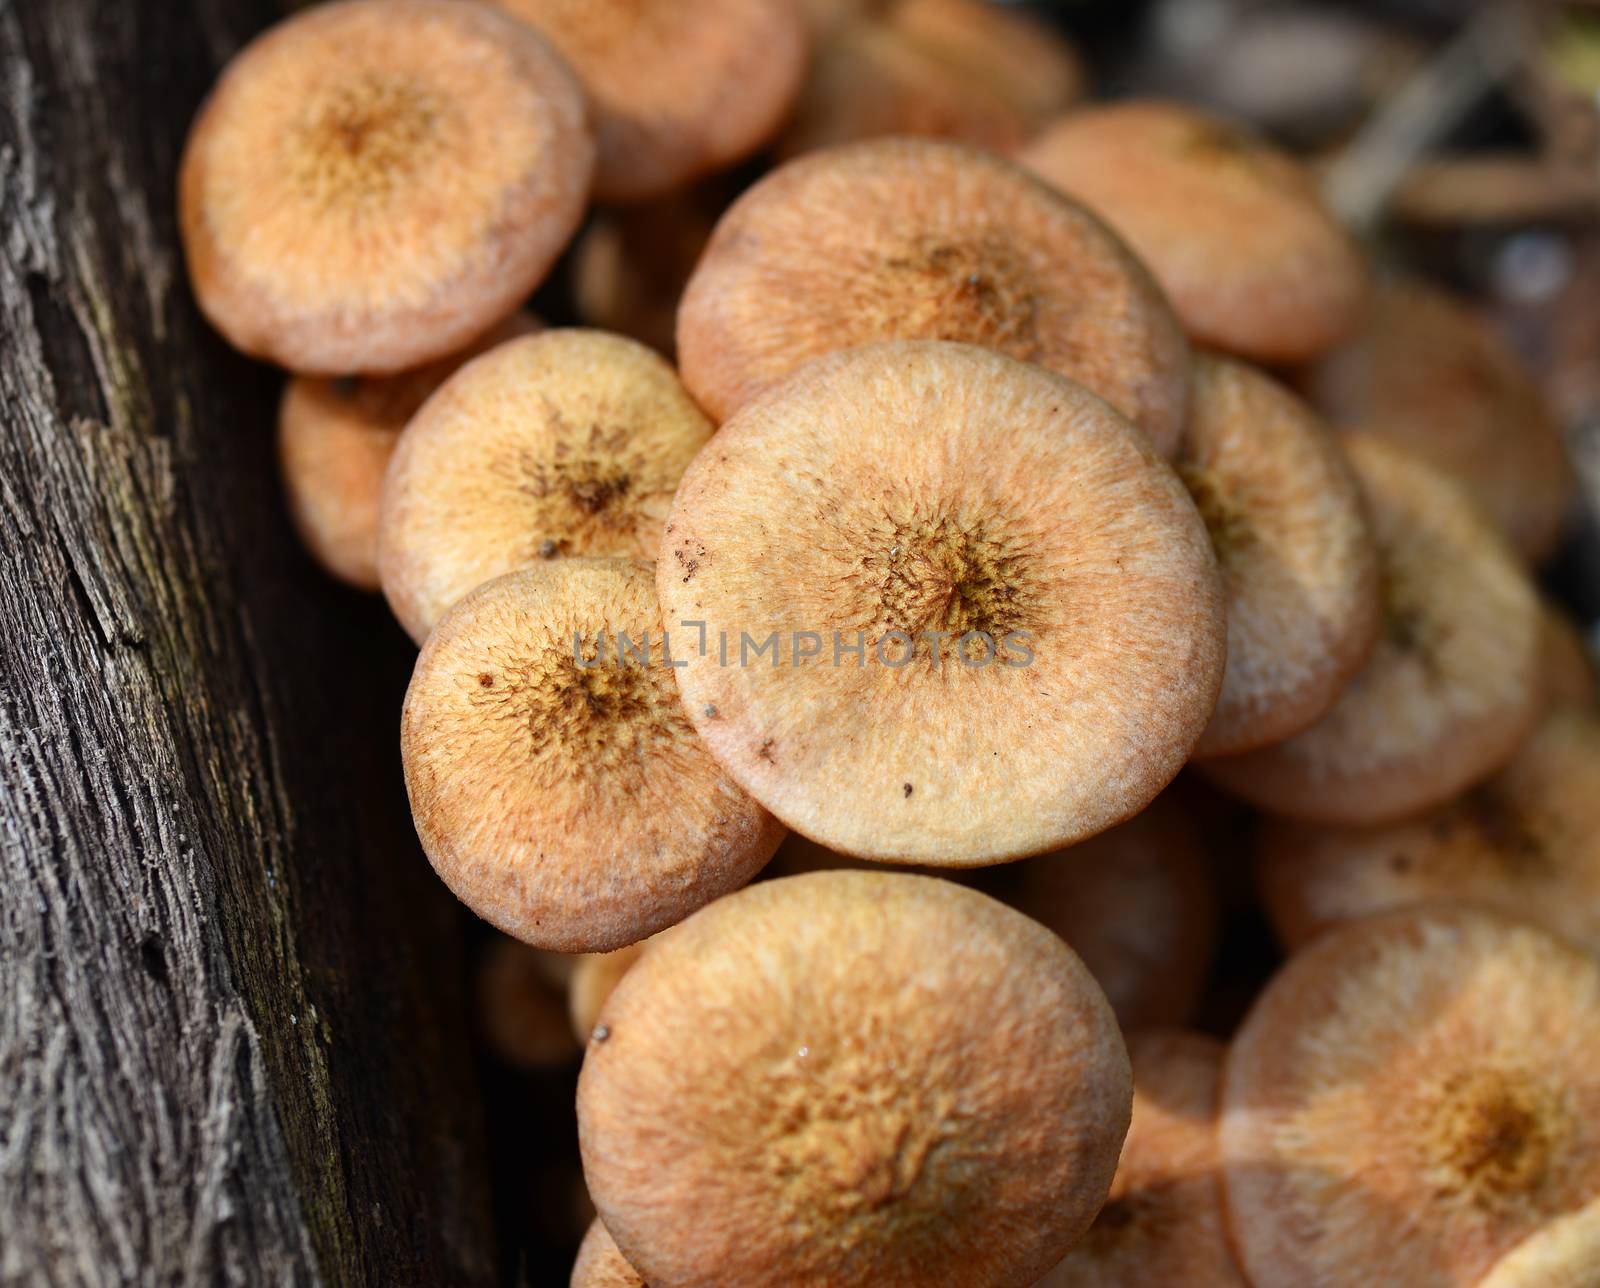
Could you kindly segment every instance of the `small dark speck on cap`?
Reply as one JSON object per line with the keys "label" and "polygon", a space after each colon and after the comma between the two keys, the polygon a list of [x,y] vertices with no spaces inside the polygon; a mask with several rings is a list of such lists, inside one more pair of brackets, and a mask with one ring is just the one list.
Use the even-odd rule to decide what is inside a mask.
{"label": "small dark speck on cap", "polygon": [[907,798],[913,796],[914,788],[912,784],[908,782],[903,785],[904,796]]}
{"label": "small dark speck on cap", "polygon": [[708,718],[715,718],[718,713],[716,706],[708,703],[704,708],[704,715]]}
{"label": "small dark speck on cap", "polygon": [[611,1035],[610,1027],[604,1024],[600,1024],[594,1028],[592,1036],[595,1043],[603,1043],[607,1041]]}
{"label": "small dark speck on cap", "polygon": [[539,556],[544,559],[552,559],[558,552],[558,547],[556,542],[552,539],[546,538],[539,544],[537,552]]}

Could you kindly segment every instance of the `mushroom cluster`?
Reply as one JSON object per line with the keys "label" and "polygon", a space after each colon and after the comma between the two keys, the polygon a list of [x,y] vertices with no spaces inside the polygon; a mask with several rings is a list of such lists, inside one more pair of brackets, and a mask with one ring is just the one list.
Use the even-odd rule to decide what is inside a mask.
{"label": "mushroom cluster", "polygon": [[[917,1287],[1590,1283],[1600,1234],[1600,708],[1585,640],[1533,580],[1570,517],[1575,475],[1541,391],[1486,325],[1436,288],[1393,277],[1328,209],[1306,164],[1239,122],[1175,101],[1084,102],[1083,63],[1052,28],[972,0],[331,0],[290,16],[236,56],[197,117],[180,169],[180,223],[195,299],[230,343],[291,372],[279,418],[284,492],[307,551],[334,577],[383,596],[420,651],[399,719],[404,780],[422,849],[445,885],[500,934],[485,950],[477,1000],[490,1049],[519,1069],[581,1064],[575,1118],[593,1214],[572,1285]],[[1286,956],[1272,976],[1224,986],[1232,924],[1272,926]]]}

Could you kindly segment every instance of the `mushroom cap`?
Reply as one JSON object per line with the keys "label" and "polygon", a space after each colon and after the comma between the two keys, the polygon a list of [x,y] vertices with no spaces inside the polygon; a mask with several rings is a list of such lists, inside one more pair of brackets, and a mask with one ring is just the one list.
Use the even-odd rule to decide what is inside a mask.
{"label": "mushroom cap", "polygon": [[237,348],[307,374],[390,373],[446,357],[513,312],[540,281],[576,229],[586,204],[595,156],[582,91],[564,63],[532,32],[486,6],[439,0],[336,0],[293,15],[253,41],[230,65],[202,109],[186,145],[180,177],[180,218],[191,278],[202,310]]}
{"label": "mushroom cap", "polygon": [[1495,1265],[1491,1273],[1479,1282],[1478,1288],[1600,1288],[1600,1201],[1595,1201],[1578,1212],[1554,1220],[1531,1236]]}
{"label": "mushroom cap", "polygon": [[1266,364],[1309,360],[1347,338],[1360,323],[1370,277],[1361,248],[1323,205],[1311,174],[1296,160],[1238,123],[1187,105],[1155,101],[1127,101],[1070,112],[1033,141],[1019,156],[1020,163],[1104,216],[1149,266],[1193,339]]}
{"label": "mushroom cap", "polygon": [[995,872],[993,893],[1057,933],[1075,950],[1106,993],[1124,1030],[1185,1023],[1193,1017],[1207,980],[1216,943],[1219,909],[1212,877],[1193,818],[1167,794],[1132,819],[1063,851],[1034,857]]}
{"label": "mushroom cap", "polygon": [[1229,359],[1202,354],[1196,361],[1189,425],[1177,465],[1211,533],[1228,599],[1228,660],[1217,708],[1195,751],[1201,757],[1237,754],[1280,742],[1308,728],[1328,711],[1373,650],[1383,619],[1377,552],[1368,527],[1363,499],[1343,450],[1307,406],[1265,373]]}
{"label": "mushroom cap", "polygon": [[1600,954],[1600,711],[1565,704],[1553,710],[1505,768],[1461,798],[1415,821],[1379,828],[1345,829],[1268,822],[1259,837],[1262,896],[1281,938],[1292,948],[1330,925],[1419,902],[1464,899],[1549,927]]}
{"label": "mushroom cap", "polygon": [[280,408],[278,432],[279,461],[291,516],[301,539],[318,563],[333,575],[363,590],[378,591],[377,546],[378,518],[383,479],[402,429],[430,395],[465,362],[504,341],[538,331],[542,324],[521,311],[487,333],[461,353],[419,369],[383,377],[292,377],[286,386]]}
{"label": "mushroom cap", "polygon": [[599,1219],[592,1222],[580,1248],[570,1281],[570,1288],[649,1288],[644,1279],[628,1263]]}
{"label": "mushroom cap", "polygon": [[1484,514],[1455,482],[1402,448],[1370,435],[1347,435],[1344,442],[1364,491],[1379,553],[1386,604],[1383,632],[1370,658],[1323,720],[1292,739],[1255,752],[1201,763],[1211,781],[1273,814],[1330,825],[1368,825],[1396,821],[1439,805],[1505,765],[1538,718],[1544,695],[1538,672],[1543,628],[1539,599],[1523,567]]}
{"label": "mushroom cap", "polygon": [[1376,433],[1398,442],[1466,482],[1525,557],[1538,562],[1551,553],[1559,541],[1575,497],[1575,476],[1558,426],[1544,398],[1488,324],[1448,293],[1415,281],[1392,282],[1376,293],[1359,335],[1317,367],[1309,379],[1313,398],[1335,424]]}
{"label": "mushroom cap", "polygon": [[1542,667],[1546,690],[1552,701],[1593,704],[1600,700],[1600,679],[1597,675],[1594,658],[1579,626],[1563,606],[1547,597],[1544,601],[1545,628]]}
{"label": "mushroom cap", "polygon": [[558,1069],[574,1061],[580,1049],[569,1024],[563,1000],[565,959],[500,935],[488,945],[479,964],[477,976],[477,1000],[479,1017],[487,1047],[506,1064],[522,1070]]}
{"label": "mushroom cap", "polygon": [[1218,1170],[1218,1103],[1224,1044],[1212,1038],[1182,1030],[1155,1029],[1127,1034],[1134,1084],[1131,1122],[1108,1200],[1085,1237],[1035,1288],[1143,1288],[1180,1284],[1187,1288],[1248,1288],[1227,1243]]}
{"label": "mushroom cap", "polygon": [[851,144],[802,157],[777,169],[746,192],[723,217],[684,295],[678,318],[678,351],[685,384],[719,422],[812,358],[852,346],[895,338],[973,342],[1051,368],[1088,386],[1140,426],[1166,457],[1176,451],[1187,400],[1188,350],[1176,320],[1150,274],[1098,218],[1003,159],[946,140],[898,138]]}
{"label": "mushroom cap", "polygon": [[1180,769],[1214,705],[1226,648],[1220,584],[1206,531],[1179,480],[1124,418],[1091,392],[1049,371],[971,346],[932,342],[894,342],[830,354],[738,413],[691,466],[677,495],[657,568],[663,616],[679,630],[704,621],[703,649],[691,632],[677,675],[691,719],[728,771],[794,829],[840,853],[897,862],[970,867],[1062,847],[1138,813]]}
{"label": "mushroom cap", "polygon": [[582,955],[576,963],[569,985],[569,1015],[573,1032],[580,1041],[587,1043],[597,1023],[600,1011],[618,982],[639,959],[649,941],[642,941],[608,952]]}
{"label": "mushroom cap", "polygon": [[1463,906],[1435,905],[1375,917],[1330,931],[1292,959],[1267,987],[1234,1039],[1226,1059],[1220,1134],[1227,1217],[1236,1253],[1257,1288],[1384,1283],[1430,1288],[1477,1283],[1499,1258],[1548,1221],[1594,1200],[1600,1179],[1600,961],[1541,929]]}
{"label": "mushroom cap", "polygon": [[1086,78],[1081,59],[1060,34],[1029,15],[979,0],[898,0],[887,4],[838,6],[847,12],[819,16],[820,40],[801,96],[777,147],[785,159],[819,148],[885,135],[917,135],[955,138],[1005,154],[1020,146],[1040,124],[1084,95]]}
{"label": "mushroom cap", "polygon": [[419,643],[456,599],[494,576],[559,555],[654,558],[675,489],[686,467],[714,429],[661,357],[636,341],[597,331],[560,328],[505,344],[462,368],[426,403],[401,436],[384,484],[379,529],[379,570],[384,591],[399,621]]}
{"label": "mushroom cap", "polygon": [[612,993],[588,1051],[578,1088],[580,1142],[590,1193],[620,1249],[649,1283],[747,1288],[826,1283],[835,1288],[958,1288],[1031,1284],[1081,1236],[1106,1196],[1128,1121],[1132,1087],[1126,1052],[1105,996],[1070,949],[1047,929],[979,893],[947,881],[902,873],[830,871],[760,883],[703,910],[646,953]]}
{"label": "mushroom cap", "polygon": [[811,34],[795,0],[507,0],[493,2],[544,35],[572,65],[594,104],[599,143],[595,196],[603,202],[633,202],[662,195],[703,174],[725,167],[753,152],[780,127],[800,90]]}
{"label": "mushroom cap", "polygon": [[[649,564],[638,560],[570,559],[520,570],[480,587],[451,609],[421,651],[402,711],[401,748],[406,783],[422,847],[441,878],[477,914],[523,942],[562,952],[604,952],[645,938],[749,880],[772,856],[783,830],[715,764],[685,717],[660,647],[661,631]],[[648,664],[618,660],[619,635],[650,647]]]}

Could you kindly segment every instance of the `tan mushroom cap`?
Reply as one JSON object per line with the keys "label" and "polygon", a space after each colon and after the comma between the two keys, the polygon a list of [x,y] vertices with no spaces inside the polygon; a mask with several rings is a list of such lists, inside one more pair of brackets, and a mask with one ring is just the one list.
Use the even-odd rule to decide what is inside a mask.
{"label": "tan mushroom cap", "polygon": [[1385,601],[1384,631],[1370,659],[1324,718],[1302,734],[1259,751],[1202,763],[1210,780],[1271,813],[1312,822],[1350,826],[1393,822],[1440,805],[1505,764],[1537,720],[1543,697],[1539,666],[1543,627],[1539,599],[1523,568],[1491,523],[1458,485],[1406,450],[1370,435],[1348,435],[1344,441],[1364,491],[1381,562]]}
{"label": "tan mushroom cap", "polygon": [[308,374],[391,373],[449,356],[516,309],[540,281],[576,229],[587,201],[595,154],[581,89],[562,61],[532,32],[485,6],[438,0],[337,0],[294,15],[251,43],[229,66],[198,117],[185,150],[180,181],[180,217],[191,278],[203,311],[237,348]]}
{"label": "tan mushroom cap", "polygon": [[570,1288],[649,1288],[645,1281],[624,1258],[601,1221],[597,1219],[590,1226],[580,1248],[570,1281]]}
{"label": "tan mushroom cap", "polygon": [[1196,362],[1189,425],[1177,465],[1212,535],[1228,599],[1228,666],[1216,710],[1195,751],[1201,757],[1237,754],[1276,743],[1301,732],[1325,715],[1372,651],[1383,620],[1378,561],[1360,492],[1342,449],[1306,405],[1266,374],[1230,359],[1201,355]]}
{"label": "tan mushroom cap", "polygon": [[[1069,845],[1139,812],[1180,769],[1214,705],[1226,647],[1220,584],[1206,531],[1179,480],[1126,421],[1086,389],[1048,371],[967,345],[896,341],[835,354],[818,361],[732,419],[684,476],[657,566],[664,618],[677,625],[704,621],[705,648],[687,647],[677,677],[695,726],[732,775],[794,829],[840,853],[898,862],[970,867]],[[753,651],[776,635],[776,656]]]}
{"label": "tan mushroom cap", "polygon": [[1468,484],[1525,557],[1537,561],[1550,554],[1558,543],[1575,496],[1575,478],[1558,425],[1541,394],[1488,324],[1447,293],[1414,281],[1391,283],[1377,293],[1359,336],[1320,365],[1310,378],[1314,399],[1336,424],[1378,433],[1415,451]]}
{"label": "tan mushroom cap", "polygon": [[1190,335],[1198,341],[1264,363],[1287,363],[1316,357],[1348,337],[1359,325],[1370,282],[1363,251],[1321,202],[1312,176],[1300,163],[1238,123],[1183,104],[1133,100],[1071,112],[1033,141],[1020,155],[1021,163],[1100,213],[1151,267]]}
{"label": "tan mushroom cap", "polygon": [[1551,928],[1600,953],[1600,714],[1593,707],[1558,706],[1501,772],[1450,804],[1415,821],[1382,828],[1344,830],[1268,823],[1259,838],[1262,894],[1282,939],[1294,947],[1329,925],[1412,903],[1453,899],[1471,900]]}
{"label": "tan mushroom cap", "polygon": [[723,217],[685,293],[678,320],[678,351],[685,384],[719,422],[809,360],[839,349],[890,339],[949,340],[976,343],[1050,368],[1087,386],[1141,426],[1164,456],[1172,456],[1181,434],[1187,396],[1188,350],[1177,322],[1149,273],[1097,217],[1000,158],[942,139],[881,139],[830,149],[783,165],[745,193]]}
{"label": "tan mushroom cap", "polygon": [[903,134],[954,138],[1005,153],[1019,147],[1036,128],[1083,96],[1086,78],[1080,56],[1054,29],[1027,15],[981,0],[891,0],[887,3],[831,6],[840,12],[817,15],[820,40],[800,100],[777,146],[782,157],[867,138]]}
{"label": "tan mushroom cap", "polygon": [[1491,1273],[1479,1283],[1478,1288],[1600,1288],[1600,1200],[1575,1213],[1554,1220],[1497,1263]]}
{"label": "tan mushroom cap", "polygon": [[501,936],[489,943],[479,963],[476,982],[479,1020],[487,1046],[502,1062],[522,1070],[558,1069],[575,1061],[581,1047],[571,1030],[563,1000],[569,962],[560,956]]}
{"label": "tan mushroom cap", "polygon": [[1109,1198],[1085,1237],[1035,1288],[1157,1288],[1178,1284],[1186,1288],[1248,1288],[1228,1246],[1222,1209],[1218,1153],[1218,1102],[1224,1043],[1202,1035],[1179,1030],[1153,1029],[1127,1035],[1134,1082],[1131,1122]]}
{"label": "tan mushroom cap", "polygon": [[385,377],[292,377],[286,386],[279,413],[278,436],[279,461],[291,515],[301,539],[318,563],[333,575],[365,591],[380,590],[377,562],[378,515],[383,481],[401,431],[430,395],[465,362],[505,341],[540,330],[542,323],[521,311],[500,324],[461,353],[422,368]]}
{"label": "tan mushroom cap", "polygon": [[399,621],[419,643],[455,600],[482,583],[524,565],[566,555],[655,557],[671,500],[683,472],[714,429],[661,357],[638,342],[600,332],[564,328],[510,342],[462,368],[425,405],[401,436],[384,485],[379,528],[379,570],[384,591]]}
{"label": "tan mushroom cap", "polygon": [[1031,1284],[1075,1243],[1106,1197],[1129,1118],[1131,1078],[1125,1049],[1105,996],[1070,949],[1048,930],[981,894],[950,882],[910,874],[834,871],[763,882],[704,909],[645,955],[610,996],[579,1077],[578,1116],[586,1179],[606,1227],[648,1283],[746,1288],[825,1283],[834,1288],[963,1288]]}
{"label": "tan mushroom cap", "polygon": [[[448,613],[421,652],[404,704],[400,746],[413,815],[424,850],[443,881],[479,916],[526,943],[563,952],[601,952],[643,939],[751,879],[772,855],[783,830],[716,765],[688,723],[660,651],[661,633],[649,564],[636,560],[572,559],[522,570],[481,586]],[[649,663],[617,660],[620,634],[638,648],[650,636]]]}
{"label": "tan mushroom cap", "polygon": [[1382,1283],[1428,1288],[1473,1284],[1512,1248],[1549,1221],[1592,1201],[1600,1185],[1600,961],[1548,932],[1483,911],[1440,905],[1373,918],[1331,931],[1293,958],[1268,987],[1232,1042],[1225,1066],[1221,1142],[1226,1209],[1234,1246],[1255,1288]]}
{"label": "tan mushroom cap", "polygon": [[1029,859],[995,872],[993,893],[1059,934],[1078,954],[1105,991],[1124,1030],[1182,1023],[1192,1019],[1206,983],[1216,942],[1219,915],[1217,894],[1194,820],[1169,796],[1162,796],[1130,821],[1062,851]]}
{"label": "tan mushroom cap", "polygon": [[498,6],[537,29],[568,59],[595,104],[600,156],[594,191],[601,201],[628,202],[659,196],[703,174],[726,166],[752,153],[778,129],[799,91],[809,47],[809,30],[796,0],[527,0],[493,0]]}

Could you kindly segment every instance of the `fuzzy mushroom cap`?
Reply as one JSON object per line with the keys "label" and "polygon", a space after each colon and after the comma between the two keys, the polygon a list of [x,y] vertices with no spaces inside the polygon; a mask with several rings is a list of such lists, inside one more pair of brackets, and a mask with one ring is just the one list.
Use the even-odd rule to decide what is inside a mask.
{"label": "fuzzy mushroom cap", "polygon": [[1072,112],[1034,141],[1019,157],[1022,164],[1100,213],[1150,266],[1190,335],[1200,342],[1265,363],[1286,363],[1312,359],[1347,338],[1359,326],[1369,287],[1368,269],[1359,246],[1321,203],[1313,179],[1300,163],[1239,125],[1189,106],[1159,102],[1127,102]]}
{"label": "fuzzy mushroom cap", "polygon": [[1492,1272],[1479,1283],[1478,1288],[1600,1288],[1600,1200],[1576,1213],[1554,1220],[1497,1263]]}
{"label": "fuzzy mushroom cap", "polygon": [[570,1281],[570,1288],[649,1288],[644,1279],[628,1263],[601,1222],[597,1220],[591,1224],[580,1248]]}
{"label": "fuzzy mushroom cap", "polygon": [[574,1061],[587,1034],[575,1040],[564,1003],[566,958],[502,937],[496,937],[485,950],[477,972],[477,1000],[480,1025],[488,1048],[504,1063],[522,1070],[558,1069]]}
{"label": "fuzzy mushroom cap", "polygon": [[887,3],[836,5],[842,12],[817,15],[821,39],[800,100],[777,146],[781,156],[791,157],[820,148],[884,135],[919,135],[955,138],[1005,154],[1022,145],[1036,129],[1084,95],[1086,78],[1080,56],[1053,28],[1028,15],[981,0],[891,0]]}
{"label": "fuzzy mushroom cap", "polygon": [[1105,991],[1124,1029],[1185,1023],[1192,1018],[1204,988],[1216,942],[1218,906],[1210,870],[1192,817],[1165,795],[1128,822],[1058,853],[1043,855],[994,871],[992,892],[1057,933],[1075,950]]}
{"label": "fuzzy mushroom cap", "polygon": [[1536,722],[1544,695],[1539,673],[1543,625],[1539,599],[1525,571],[1492,524],[1458,485],[1409,452],[1371,435],[1348,435],[1344,441],[1364,491],[1379,553],[1385,600],[1384,628],[1371,657],[1327,715],[1303,734],[1258,752],[1203,762],[1204,773],[1220,786],[1274,814],[1330,825],[1369,825],[1396,821],[1439,805],[1504,765]]}
{"label": "fuzzy mushroom cap", "polygon": [[204,311],[237,348],[308,374],[391,373],[448,356],[512,312],[540,281],[576,229],[587,200],[595,153],[581,89],[565,65],[535,33],[485,6],[440,0],[338,0],[294,15],[253,42],[230,65],[194,124],[179,177],[181,225],[194,290]]}
{"label": "fuzzy mushroom cap", "polygon": [[1089,391],[1046,370],[968,345],[895,341],[822,358],[730,421],[684,476],[657,566],[663,616],[675,626],[704,621],[705,648],[687,647],[677,675],[695,726],[732,774],[794,829],[841,853],[896,862],[968,867],[1063,847],[1138,813],[1179,770],[1214,706],[1226,648],[1220,581],[1205,529],[1178,479],[1125,420]]}
{"label": "fuzzy mushroom cap", "polygon": [[910,874],[833,871],[764,882],[710,906],[644,955],[607,1002],[579,1080],[578,1113],[585,1174],[600,1214],[626,1256],[651,1284],[762,1288],[777,1284],[827,1284],[835,1288],[967,1288],[979,1284],[1026,1288],[1063,1255],[1087,1227],[1106,1196],[1129,1119],[1132,1083],[1125,1049],[1106,998],[1076,956],[1051,932],[997,902],[957,884]]}
{"label": "fuzzy mushroom cap", "polygon": [[1218,1169],[1218,1100],[1224,1045],[1212,1038],[1179,1030],[1148,1030],[1127,1036],[1135,1086],[1131,1122],[1109,1198],[1085,1237],[1035,1288],[1146,1288],[1180,1284],[1187,1288],[1247,1288],[1226,1240]]}
{"label": "fuzzy mushroom cap", "polygon": [[541,325],[527,313],[519,313],[493,329],[460,354],[422,368],[388,377],[292,378],[286,386],[279,417],[279,458],[291,515],[302,540],[319,564],[337,577],[363,590],[380,590],[377,562],[378,515],[384,477],[402,430],[423,403],[460,365],[502,342],[537,331]]}
{"label": "fuzzy mushroom cap", "polygon": [[1600,961],[1546,931],[1481,910],[1444,905],[1381,916],[1331,931],[1291,960],[1265,991],[1230,1046],[1224,1074],[1221,1150],[1228,1222],[1243,1268],[1257,1288],[1384,1283],[1430,1288],[1476,1283],[1500,1258],[1547,1222],[1594,1200],[1600,1180]]}
{"label": "fuzzy mushroom cap", "polygon": [[1268,823],[1260,837],[1262,893],[1282,940],[1295,947],[1329,925],[1423,901],[1466,899],[1547,926],[1600,953],[1600,715],[1591,707],[1556,707],[1503,771],[1442,809],[1412,822],[1381,828],[1340,829]]}
{"label": "fuzzy mushroom cap", "polygon": [[[425,852],[442,879],[475,913],[524,942],[562,952],[604,952],[645,938],[753,877],[775,851],[783,830],[715,764],[685,718],[662,649],[650,564],[635,560],[574,559],[525,569],[481,586],[448,613],[421,652],[402,710],[401,750],[413,815]],[[636,652],[626,663],[618,660],[618,635],[627,635]],[[636,660],[648,635],[648,665]]]}
{"label": "fuzzy mushroom cap", "polygon": [[599,162],[594,191],[602,202],[631,202],[662,195],[703,174],[727,166],[757,149],[781,124],[800,89],[809,46],[809,30],[796,0],[519,0],[493,0],[500,7],[540,31],[570,63],[594,102],[599,139]]}
{"label": "fuzzy mushroom cap", "polygon": [[687,466],[714,429],[661,357],[635,341],[597,331],[551,330],[501,346],[460,370],[431,398],[402,434],[384,485],[379,528],[379,571],[385,594],[401,624],[420,642],[455,600],[487,580],[525,565],[566,555],[655,557],[673,494]]}
{"label": "fuzzy mushroom cap", "polygon": [[1236,754],[1279,742],[1306,729],[1326,713],[1371,653],[1383,621],[1377,554],[1359,489],[1342,449],[1306,405],[1266,374],[1232,360],[1204,355],[1197,359],[1189,425],[1177,465],[1211,533],[1227,593],[1229,633],[1227,669],[1216,710],[1195,751],[1201,757]]}
{"label": "fuzzy mushroom cap", "polygon": [[1321,364],[1311,377],[1313,396],[1335,424],[1374,432],[1402,444],[1466,483],[1526,557],[1536,561],[1550,554],[1558,543],[1575,496],[1575,476],[1557,423],[1542,396],[1486,322],[1448,294],[1416,282],[1400,282],[1378,291],[1359,337]]}
{"label": "fuzzy mushroom cap", "polygon": [[958,143],[906,138],[864,142],[812,154],[782,166],[748,191],[723,217],[685,293],[678,320],[678,351],[686,385],[719,422],[812,358],[844,348],[895,338],[971,342],[1050,368],[1094,390],[1143,429],[1164,456],[1172,456],[1181,434],[1187,398],[1188,349],[1176,319],[1149,273],[1097,217],[1004,160]]}

